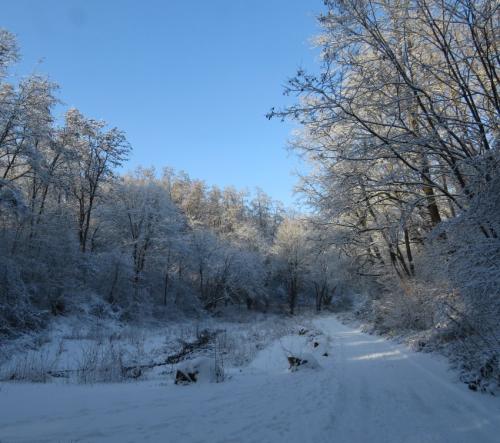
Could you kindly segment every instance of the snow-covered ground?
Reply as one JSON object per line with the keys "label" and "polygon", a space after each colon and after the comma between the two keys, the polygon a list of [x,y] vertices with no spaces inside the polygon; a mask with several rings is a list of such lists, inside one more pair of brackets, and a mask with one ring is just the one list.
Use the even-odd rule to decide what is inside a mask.
{"label": "snow-covered ground", "polygon": [[[411,352],[403,346],[343,325],[332,316],[317,318],[313,323],[318,335],[289,335],[275,341],[259,352],[247,367],[229,369],[232,378],[223,383],[201,383],[185,386],[174,385],[171,378],[122,383],[85,385],[57,383],[41,384],[0,383],[0,439],[1,443],[22,442],[211,442],[334,442],[338,443],[373,442],[395,443],[414,442],[498,442],[500,433],[500,402],[498,398],[469,391],[465,385],[459,383],[444,361],[432,355]],[[289,372],[286,357],[290,355],[313,355],[321,368]],[[315,349],[314,340],[320,344]]]}

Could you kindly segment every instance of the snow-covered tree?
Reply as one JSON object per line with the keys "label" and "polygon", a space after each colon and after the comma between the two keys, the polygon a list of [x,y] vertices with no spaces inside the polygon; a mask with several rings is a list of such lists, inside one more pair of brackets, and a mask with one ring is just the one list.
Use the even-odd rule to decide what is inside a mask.
{"label": "snow-covered tree", "polygon": [[307,234],[307,229],[305,225],[302,221],[293,219],[286,219],[279,227],[273,247],[273,251],[278,263],[280,269],[284,276],[287,288],[290,313],[294,314],[301,285],[307,272],[310,255],[310,247]]}

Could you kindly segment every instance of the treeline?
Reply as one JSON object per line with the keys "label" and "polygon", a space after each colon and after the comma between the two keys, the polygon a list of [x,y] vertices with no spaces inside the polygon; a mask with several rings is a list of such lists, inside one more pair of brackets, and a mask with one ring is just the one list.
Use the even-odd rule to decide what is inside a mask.
{"label": "treeline", "polygon": [[315,41],[322,50],[322,68],[317,76],[300,70],[288,83],[286,93],[301,97],[297,104],[286,109],[272,111],[269,116],[295,119],[303,125],[302,134],[294,140],[293,147],[309,159],[313,172],[302,181],[300,188],[310,204],[320,215],[318,224],[335,239],[336,245],[355,261],[358,275],[373,281],[373,289],[364,313],[383,331],[426,330],[446,341],[459,340],[467,344],[466,354],[475,356],[471,367],[493,367],[498,378],[500,339],[500,184],[498,143],[500,114],[499,87],[499,5],[490,0],[412,1],[328,0],[319,21],[322,31]]}

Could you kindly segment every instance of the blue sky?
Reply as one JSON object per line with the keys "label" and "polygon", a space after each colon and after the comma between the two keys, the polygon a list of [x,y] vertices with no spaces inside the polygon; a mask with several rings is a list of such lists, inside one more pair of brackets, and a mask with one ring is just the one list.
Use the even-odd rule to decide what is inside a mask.
{"label": "blue sky", "polygon": [[264,119],[271,106],[279,106],[291,101],[282,95],[282,84],[300,67],[315,69],[318,55],[308,40],[318,32],[314,18],[323,6],[321,0],[262,0],[256,1],[234,0],[142,0],[42,0],[3,1],[0,25],[18,35],[23,61],[15,67],[14,73],[21,76],[33,72],[44,73],[61,85],[60,97],[67,107],[74,106],[90,117],[103,119],[125,131],[134,150],[126,169],[139,165],[161,167],[169,166],[219,186],[234,185],[239,188],[262,187],[267,193],[289,205],[293,202],[292,189],[296,179],[292,173],[301,163],[285,150],[293,125]]}

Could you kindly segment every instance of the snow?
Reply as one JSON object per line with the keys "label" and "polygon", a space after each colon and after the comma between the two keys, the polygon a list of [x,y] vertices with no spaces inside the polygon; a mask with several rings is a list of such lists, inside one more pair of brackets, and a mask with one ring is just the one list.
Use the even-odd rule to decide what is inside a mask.
{"label": "snow", "polygon": [[[79,385],[58,383],[42,384],[0,383],[0,439],[1,443],[70,441],[75,442],[135,442],[139,441],[166,442],[331,442],[342,443],[371,442],[398,443],[455,442],[497,442],[500,431],[500,402],[498,398],[469,391],[465,385],[458,383],[454,374],[448,371],[445,361],[432,355],[412,352],[403,346],[343,325],[332,316],[314,319],[315,335],[289,335],[275,341],[259,352],[249,366],[243,369],[227,368],[231,376],[225,383],[207,383],[184,386],[174,385],[171,376],[162,380],[109,384]],[[286,357],[295,352],[299,354],[312,353],[321,366],[321,370],[288,371]],[[320,342],[321,351],[315,351],[313,340]],[[329,355],[325,357],[318,353],[326,349]]]}
{"label": "snow", "polygon": [[213,383],[217,382],[219,377],[221,377],[222,370],[219,365],[215,365],[215,360],[207,357],[199,357],[194,359],[183,362],[181,364],[177,365],[177,369],[186,375],[194,374],[196,379],[196,383]]}

